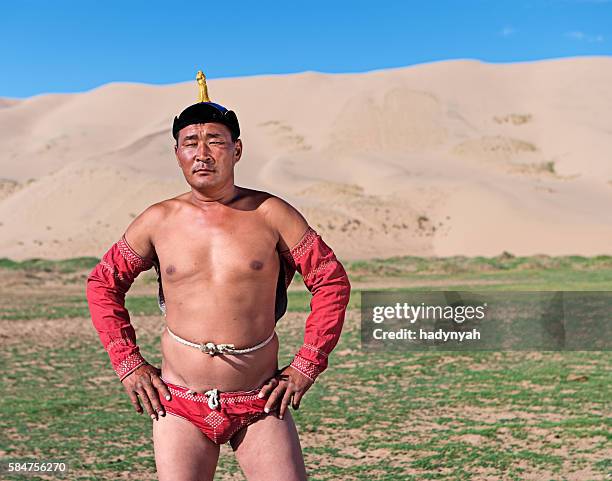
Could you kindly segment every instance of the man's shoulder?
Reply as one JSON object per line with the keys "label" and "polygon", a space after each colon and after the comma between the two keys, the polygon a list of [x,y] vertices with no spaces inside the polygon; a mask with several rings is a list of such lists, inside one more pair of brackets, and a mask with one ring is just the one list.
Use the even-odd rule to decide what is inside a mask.
{"label": "man's shoulder", "polygon": [[155,222],[156,221],[162,220],[175,211],[184,203],[183,196],[186,194],[182,194],[173,198],[166,199],[153,204],[148,207],[142,212],[141,216],[148,220]]}
{"label": "man's shoulder", "polygon": [[140,226],[154,226],[163,219],[166,213],[166,209],[160,201],[147,207],[141,214],[137,216],[133,223]]}
{"label": "man's shoulder", "polygon": [[300,215],[298,210],[286,200],[276,195],[266,192],[258,191],[260,194],[261,202],[259,206],[260,211],[267,217],[274,218],[288,216],[298,216]]}
{"label": "man's shoulder", "polygon": [[141,257],[150,258],[154,253],[155,238],[158,227],[172,215],[180,206],[183,202],[178,199],[182,196],[177,197],[160,201],[149,206],[133,220],[126,230],[124,235],[127,242]]}
{"label": "man's shoulder", "polygon": [[149,206],[137,216],[128,228],[128,231],[145,231],[150,234],[154,231],[155,227],[167,219],[180,206],[181,202],[177,197],[160,201]]}
{"label": "man's shoulder", "polygon": [[286,249],[296,244],[302,236],[308,227],[308,223],[299,210],[287,201],[275,195],[267,193],[268,197],[263,201],[259,207],[268,225],[281,235],[281,247]]}
{"label": "man's shoulder", "polygon": [[239,198],[242,199],[247,200],[247,204],[260,213],[266,216],[279,214],[284,212],[297,211],[288,202],[272,193],[265,191],[242,187],[239,187],[240,191]]}

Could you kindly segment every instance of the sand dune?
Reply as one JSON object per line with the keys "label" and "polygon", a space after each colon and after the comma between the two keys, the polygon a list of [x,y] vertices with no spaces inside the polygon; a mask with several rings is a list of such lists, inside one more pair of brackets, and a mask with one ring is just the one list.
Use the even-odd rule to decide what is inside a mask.
{"label": "sand dune", "polygon": [[[238,184],[269,190],[294,203],[344,258],[383,257],[394,255],[496,255],[504,251],[520,254],[612,254],[612,128],[612,58],[592,57],[514,64],[487,64],[475,61],[449,61],[368,73],[331,75],[308,72],[297,74],[209,80],[211,98],[236,109],[242,126],[245,154],[237,168]],[[194,81],[164,86],[112,83],[85,93],[42,95],[22,100],[0,99],[0,258],[98,256],[121,235],[133,217],[152,203],[188,190],[174,159],[170,129],[173,116],[195,100]]]}

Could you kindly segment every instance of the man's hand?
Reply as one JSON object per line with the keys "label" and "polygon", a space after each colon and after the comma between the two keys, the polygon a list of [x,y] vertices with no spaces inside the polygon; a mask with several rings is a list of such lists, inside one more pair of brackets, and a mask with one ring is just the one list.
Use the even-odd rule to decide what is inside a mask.
{"label": "man's hand", "polygon": [[168,400],[172,399],[170,393],[167,387],[160,377],[161,370],[149,364],[144,364],[135,370],[121,381],[124,386],[136,411],[140,414],[144,411],[141,402],[152,419],[158,420],[158,415],[165,416],[165,412],[157,394],[163,395]]}
{"label": "man's hand", "polygon": [[310,379],[303,375],[291,366],[287,366],[281,370],[272,378],[268,382],[260,391],[259,398],[269,397],[264,410],[269,413],[280,401],[279,414],[279,419],[283,419],[284,414],[290,402],[294,409],[298,409],[301,400],[306,391],[311,387],[313,383]]}

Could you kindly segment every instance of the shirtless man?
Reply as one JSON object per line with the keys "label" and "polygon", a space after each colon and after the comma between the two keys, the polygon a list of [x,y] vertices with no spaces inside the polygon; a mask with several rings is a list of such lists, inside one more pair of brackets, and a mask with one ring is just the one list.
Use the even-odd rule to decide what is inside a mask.
{"label": "shirtless man", "polygon": [[[213,479],[221,444],[229,441],[247,480],[286,481],[307,479],[297,431],[288,406],[297,409],[304,394],[327,365],[327,357],[338,341],[351,288],[345,271],[331,250],[294,207],[270,194],[234,185],[234,168],[243,153],[236,114],[207,100],[186,108],[173,125],[176,158],[191,191],[150,206],[130,224],[122,238],[107,252],[88,278],[87,293],[93,323],[137,413],[147,412],[153,420],[153,440],[157,470],[160,481],[200,481]],[[160,306],[165,312],[167,327],[161,336],[162,370],[147,363],[139,352],[134,331],[123,300],[136,275],[155,265],[160,281]],[[276,322],[286,309],[286,289],[296,269],[313,295],[302,346],[289,366],[278,370],[278,339],[274,331]]]}

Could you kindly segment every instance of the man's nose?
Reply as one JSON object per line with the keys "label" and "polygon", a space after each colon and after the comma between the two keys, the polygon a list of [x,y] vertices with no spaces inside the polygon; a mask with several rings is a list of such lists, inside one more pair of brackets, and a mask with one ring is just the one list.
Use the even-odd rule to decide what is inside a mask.
{"label": "man's nose", "polygon": [[203,161],[207,160],[207,159],[211,160],[209,147],[207,146],[206,142],[198,142],[198,145],[196,150],[195,155],[196,160]]}

